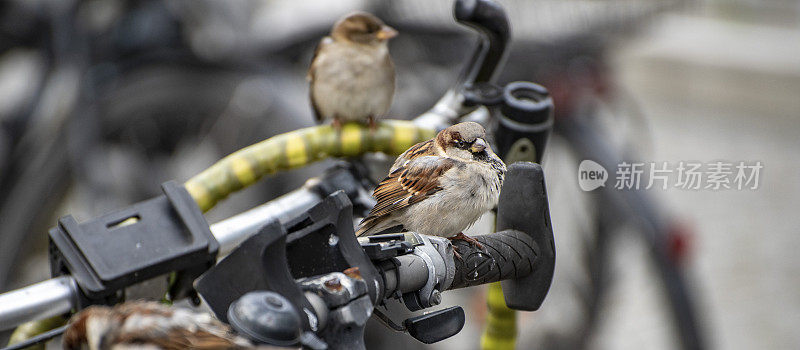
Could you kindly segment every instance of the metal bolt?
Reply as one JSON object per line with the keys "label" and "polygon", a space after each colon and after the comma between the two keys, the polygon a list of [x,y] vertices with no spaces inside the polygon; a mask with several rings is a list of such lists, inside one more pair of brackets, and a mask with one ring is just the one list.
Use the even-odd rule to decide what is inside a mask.
{"label": "metal bolt", "polygon": [[434,289],[431,295],[430,300],[431,306],[439,305],[441,302],[441,294],[438,290]]}
{"label": "metal bolt", "polygon": [[283,303],[280,299],[273,295],[267,295],[266,300],[267,304],[268,304],[273,307],[278,309],[283,307]]}
{"label": "metal bolt", "polygon": [[331,278],[331,279],[324,281],[323,286],[329,291],[336,292],[340,292],[343,288],[343,287],[339,279],[335,277]]}

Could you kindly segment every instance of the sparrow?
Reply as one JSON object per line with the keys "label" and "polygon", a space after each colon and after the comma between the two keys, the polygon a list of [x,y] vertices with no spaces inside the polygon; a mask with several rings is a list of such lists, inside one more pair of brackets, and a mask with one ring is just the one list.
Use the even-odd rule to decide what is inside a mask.
{"label": "sparrow", "polygon": [[91,350],[122,349],[264,349],[269,348],[264,346],[255,347],[247,340],[237,335],[226,325],[206,313],[199,313],[186,309],[169,307],[163,304],[152,302],[136,301],[117,305],[112,308],[105,306],[91,306],[72,317],[62,339],[63,349],[74,350],[86,348]]}
{"label": "sparrow", "polygon": [[307,75],[310,86],[310,100],[318,123],[331,118],[335,128],[340,129],[342,122],[355,121],[369,124],[372,129],[376,128],[375,120],[385,114],[391,104],[395,87],[395,69],[388,50],[388,41],[397,35],[397,31],[386,25],[374,15],[363,12],[355,12],[344,17],[335,23],[330,35],[323,38],[317,47]]}
{"label": "sparrow", "polygon": [[465,240],[480,247],[476,240],[463,234],[463,230],[475,223],[484,213],[497,205],[506,170],[506,166],[486,142],[484,127],[471,121],[451,126],[439,132],[433,139],[416,144],[399,156],[391,168],[388,176],[378,184],[373,194],[377,203],[359,225],[357,236],[370,235],[400,225],[407,230],[423,234]]}

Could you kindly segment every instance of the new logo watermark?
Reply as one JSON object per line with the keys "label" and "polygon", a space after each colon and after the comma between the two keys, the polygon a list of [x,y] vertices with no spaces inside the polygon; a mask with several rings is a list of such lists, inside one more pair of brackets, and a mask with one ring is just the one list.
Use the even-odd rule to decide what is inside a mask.
{"label": "new logo watermark", "polygon": [[591,191],[599,187],[604,187],[605,183],[608,178],[608,173],[604,167],[597,163],[591,160],[584,160],[579,164],[578,175],[578,181],[580,188],[584,191]]}
{"label": "new logo watermark", "polygon": [[[648,190],[655,187],[665,190],[671,188],[686,190],[709,190],[713,191],[728,190],[757,190],[760,184],[760,172],[763,168],[762,162],[758,161],[745,162],[715,161],[705,163],[693,161],[681,161],[676,163],[660,162],[624,162],[617,164],[614,174],[614,188],[620,190],[636,190],[643,189]],[[590,160],[583,160],[578,166],[578,181],[580,188],[584,191],[591,191],[605,185],[609,177],[608,171],[602,165]]]}

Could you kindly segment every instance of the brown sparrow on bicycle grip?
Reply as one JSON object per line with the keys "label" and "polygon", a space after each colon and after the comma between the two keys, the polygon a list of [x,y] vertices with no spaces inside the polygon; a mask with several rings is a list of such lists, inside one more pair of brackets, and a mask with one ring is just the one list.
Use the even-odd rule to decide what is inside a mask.
{"label": "brown sparrow on bicycle grip", "polygon": [[368,216],[361,222],[357,231],[358,236],[374,234],[401,224],[407,230],[429,235],[466,240],[475,245],[476,241],[461,232],[476,222],[484,213],[497,205],[506,169],[505,165],[486,142],[484,128],[475,122],[464,122],[444,129],[433,139],[414,145],[397,158],[388,175],[373,192],[377,203]]}

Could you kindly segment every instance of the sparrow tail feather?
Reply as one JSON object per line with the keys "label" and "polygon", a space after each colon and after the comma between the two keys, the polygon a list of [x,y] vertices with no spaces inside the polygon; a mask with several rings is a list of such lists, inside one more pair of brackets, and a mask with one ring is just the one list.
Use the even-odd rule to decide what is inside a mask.
{"label": "sparrow tail feather", "polygon": [[369,216],[364,218],[360,224],[358,229],[356,232],[356,236],[359,237],[368,235],[372,233],[379,232],[376,228],[383,223],[381,219],[384,217],[373,216]]}

